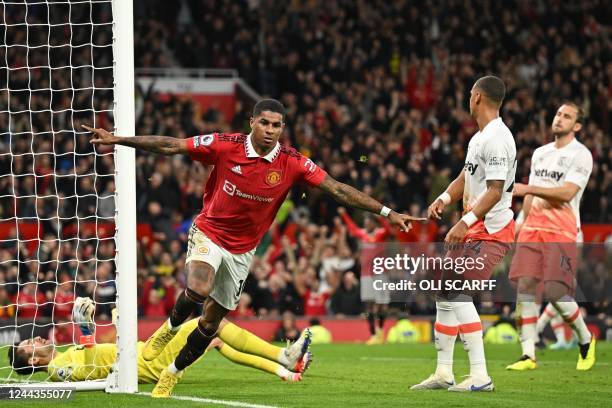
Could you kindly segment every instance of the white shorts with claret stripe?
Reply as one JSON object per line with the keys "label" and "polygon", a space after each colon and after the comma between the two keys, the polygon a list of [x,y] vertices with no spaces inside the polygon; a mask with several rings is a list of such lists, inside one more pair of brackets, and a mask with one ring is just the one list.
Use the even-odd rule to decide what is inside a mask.
{"label": "white shorts with claret stripe", "polygon": [[192,261],[199,261],[204,262],[212,266],[215,272],[213,288],[209,296],[222,306],[229,310],[235,310],[238,304],[250,267],[256,249],[242,254],[233,254],[213,242],[201,231],[193,224],[190,229],[188,241],[188,246],[186,264]]}

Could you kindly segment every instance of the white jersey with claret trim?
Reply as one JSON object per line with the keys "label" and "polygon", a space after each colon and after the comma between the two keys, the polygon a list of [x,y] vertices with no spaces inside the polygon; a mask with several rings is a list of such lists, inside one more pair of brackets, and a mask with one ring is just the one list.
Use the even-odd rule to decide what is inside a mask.
{"label": "white jersey with claret trim", "polygon": [[491,180],[504,180],[504,187],[502,197],[498,203],[485,215],[484,223],[488,233],[492,234],[501,230],[513,219],[513,213],[511,209],[512,195],[512,189],[514,184],[516,169],[516,146],[512,133],[499,117],[487,124],[483,130],[476,133],[469,142],[464,169],[465,173],[465,183],[463,200],[464,206],[464,212],[469,212],[475,207],[487,190],[486,181]]}
{"label": "white jersey with claret trim", "polygon": [[563,147],[558,149],[553,142],[542,146],[535,150],[532,157],[529,184],[536,186],[548,188],[560,187],[569,182],[579,187],[578,193],[568,202],[562,203],[555,203],[540,197],[534,197],[526,224],[533,228],[548,229],[561,229],[572,234],[580,230],[580,217],[579,208],[581,199],[593,168],[593,159],[588,147],[575,139]]}

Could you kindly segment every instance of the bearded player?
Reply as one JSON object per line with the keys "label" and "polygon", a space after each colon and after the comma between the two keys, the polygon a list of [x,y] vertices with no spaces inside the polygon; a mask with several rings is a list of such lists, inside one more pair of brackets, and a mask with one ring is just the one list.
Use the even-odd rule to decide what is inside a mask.
{"label": "bearded player", "polygon": [[[115,343],[95,343],[95,325],[93,321],[95,306],[91,299],[78,297],[75,301],[72,314],[72,321],[79,325],[81,332],[80,345],[71,347],[61,352],[57,350],[55,345],[49,340],[38,337],[24,340],[13,346],[9,347],[8,356],[11,367],[19,374],[26,375],[39,371],[47,371],[50,381],[67,382],[105,379],[110,373],[116,360],[117,348]],[[210,345],[207,351],[216,348],[221,354],[232,362],[261,370],[277,376],[283,380],[290,382],[300,381],[311,360],[310,352],[302,353],[304,342],[296,341],[292,346],[282,349],[272,345],[226,320],[222,320],[219,336]],[[197,318],[185,323],[160,355],[152,361],[145,360],[142,355],[144,343],[138,342],[138,383],[156,383],[161,373],[174,359],[184,344],[189,334],[197,325]]]}
{"label": "bearded player", "polygon": [[[514,238],[514,226],[513,213],[511,209],[512,191],[516,169],[516,149],[513,135],[499,116],[499,111],[505,95],[505,86],[502,80],[494,76],[478,78],[471,91],[470,102],[470,113],[477,123],[479,130],[470,140],[464,168],[459,175],[428,209],[428,217],[439,219],[445,207],[463,198],[464,215],[447,234],[445,241],[450,247],[462,246],[484,259],[484,267],[480,270],[467,270],[461,275],[451,272],[456,277],[473,280],[488,280],[496,264],[502,261]],[[438,354],[436,371],[426,380],[410,388],[414,390],[433,389],[446,389],[459,392],[494,391],[494,385],[487,371],[483,342],[482,324],[470,293],[452,293],[440,292],[436,300],[435,344]],[[470,362],[470,375],[459,384],[455,383],[453,372],[453,354],[456,337],[459,332]]]}
{"label": "bearded player", "polygon": [[576,139],[576,133],[582,129],[583,113],[580,107],[574,103],[568,102],[559,107],[553,120],[552,129],[555,141],[536,149],[533,154],[528,185],[517,183],[514,189],[514,196],[524,197],[524,208],[525,220],[517,239],[517,250],[511,266],[510,279],[518,282],[517,306],[521,335],[522,356],[518,361],[508,366],[509,370],[522,371],[536,369],[535,343],[537,339],[536,325],[539,309],[536,304],[536,287],[542,281],[544,285],[544,295],[572,328],[578,337],[579,351],[577,370],[589,370],[595,363],[595,338],[586,326],[578,305],[572,296],[575,288],[575,281],[577,254],[577,242],[580,231],[579,207],[581,198],[592,171],[593,159],[589,150]]}
{"label": "bearded player", "polygon": [[294,149],[281,146],[278,141],[285,127],[285,108],[278,100],[266,99],[255,104],[250,122],[252,131],[249,135],[216,133],[184,139],[161,136],[141,136],[127,137],[115,136],[103,129],[84,128],[94,133],[91,143],[106,145],[118,144],[165,155],[185,154],[205,165],[214,165],[204,191],[203,209],[196,218],[190,232],[187,259],[187,288],[179,297],[166,325],[162,326],[147,342],[142,356],[147,360],[153,360],[160,354],[178,331],[181,325],[199,304],[203,304],[203,314],[197,326],[190,334],[185,345],[176,358],[162,373],[152,393],[153,397],[169,397],[183,370],[195,362],[203,353],[217,334],[220,322],[229,311],[236,309],[256,247],[267,230],[288,193],[295,184],[304,184],[323,190],[342,205],[349,206],[385,216],[391,224],[405,230],[410,229],[410,221],[418,219],[394,211],[367,195],[348,185],[336,181],[311,160],[303,156]]}

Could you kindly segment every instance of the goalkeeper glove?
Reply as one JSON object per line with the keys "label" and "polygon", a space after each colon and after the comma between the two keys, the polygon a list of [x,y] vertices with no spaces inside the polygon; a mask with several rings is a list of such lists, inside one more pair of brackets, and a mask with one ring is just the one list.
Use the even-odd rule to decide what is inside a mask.
{"label": "goalkeeper glove", "polygon": [[72,311],[72,318],[75,324],[79,325],[82,335],[87,336],[94,334],[95,330],[95,325],[93,321],[93,318],[95,310],[95,306],[93,300],[87,297],[77,297],[74,303]]}

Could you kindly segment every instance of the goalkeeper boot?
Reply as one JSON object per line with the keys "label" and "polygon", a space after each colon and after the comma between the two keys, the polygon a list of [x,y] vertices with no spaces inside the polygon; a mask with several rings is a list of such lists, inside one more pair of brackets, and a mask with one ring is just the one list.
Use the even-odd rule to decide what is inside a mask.
{"label": "goalkeeper boot", "polygon": [[294,367],[293,371],[297,373],[304,374],[309,367],[312,361],[312,352],[308,352],[303,355],[303,356],[297,363]]}
{"label": "goalkeeper boot", "polygon": [[312,340],[312,333],[310,329],[306,328],[295,342],[287,347],[283,351],[284,355],[287,361],[286,368],[294,372],[298,372],[297,367],[300,363],[302,359],[307,353]]}
{"label": "goalkeeper boot", "polygon": [[302,375],[301,373],[289,372],[289,374],[287,375],[281,376],[281,378],[283,381],[292,382],[298,382],[302,380]]}
{"label": "goalkeeper boot", "polygon": [[537,368],[537,364],[535,360],[531,359],[528,355],[523,355],[519,360],[514,363],[507,366],[506,369],[508,370],[519,371],[523,371],[532,370]]}
{"label": "goalkeeper boot", "polygon": [[157,330],[146,342],[142,353],[144,360],[149,361],[153,360],[163,351],[165,347],[174,337],[177,331],[173,331],[169,326],[168,322],[166,320]]}
{"label": "goalkeeper boot", "polygon": [[595,336],[592,334],[591,342],[585,345],[579,345],[580,348],[579,357],[576,368],[577,370],[584,371],[591,369],[595,363],[596,359],[596,341]]}
{"label": "goalkeeper boot", "polygon": [[410,387],[411,390],[426,390],[447,389],[455,384],[454,378],[452,375],[446,378],[441,375],[435,372],[426,379],[420,383]]}
{"label": "goalkeeper boot", "polygon": [[455,392],[489,392],[493,391],[495,387],[490,377],[478,378],[474,376],[468,375],[466,379],[460,383],[452,386],[448,388],[448,391]]}
{"label": "goalkeeper boot", "polygon": [[151,394],[152,398],[169,398],[171,395],[174,387],[178,382],[182,376],[182,373],[172,374],[166,367],[161,373],[157,383],[154,388]]}

